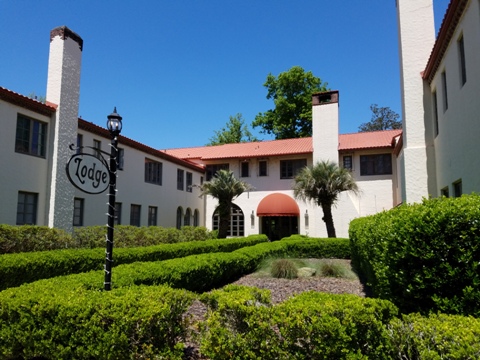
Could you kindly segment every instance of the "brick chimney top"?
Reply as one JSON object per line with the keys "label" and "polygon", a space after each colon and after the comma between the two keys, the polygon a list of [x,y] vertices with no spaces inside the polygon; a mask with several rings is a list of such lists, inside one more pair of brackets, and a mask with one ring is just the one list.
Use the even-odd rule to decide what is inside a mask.
{"label": "brick chimney top", "polygon": [[71,38],[73,40],[77,43],[78,43],[80,50],[83,51],[83,39],[77,34],[65,26],[59,26],[61,27],[54,28],[50,33],[50,42],[52,41],[54,37],[59,36],[64,40],[67,38]]}

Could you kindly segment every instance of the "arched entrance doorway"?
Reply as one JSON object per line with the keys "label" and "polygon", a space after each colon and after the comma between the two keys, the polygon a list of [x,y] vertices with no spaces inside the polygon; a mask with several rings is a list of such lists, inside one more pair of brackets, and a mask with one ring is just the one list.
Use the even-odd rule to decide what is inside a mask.
{"label": "arched entrance doorway", "polygon": [[267,235],[270,240],[279,240],[290,235],[299,233],[298,222],[299,215],[300,213],[298,205],[293,198],[285,194],[279,193],[273,193],[262,199],[257,208],[257,216],[261,217],[261,233]]}

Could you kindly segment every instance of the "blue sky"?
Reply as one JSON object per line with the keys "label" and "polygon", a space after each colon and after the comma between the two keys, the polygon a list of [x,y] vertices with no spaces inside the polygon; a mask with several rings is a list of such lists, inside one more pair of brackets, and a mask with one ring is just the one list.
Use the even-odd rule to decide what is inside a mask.
{"label": "blue sky", "polygon": [[[123,135],[158,149],[205,145],[228,121],[230,116],[241,113],[249,126],[257,113],[273,108],[273,103],[266,99],[267,91],[263,85],[268,74],[276,75],[297,65],[319,77],[332,89],[340,91],[340,133],[356,132],[361,123],[369,121],[371,116],[370,105],[375,103],[401,113],[397,23],[395,0],[345,0],[341,1],[311,0],[288,1],[284,0],[135,0],[98,1],[78,0],[0,0],[0,85],[23,95],[45,95],[49,46],[50,29],[65,25],[84,39],[81,79],[81,91],[79,117],[104,127],[107,115],[116,107],[123,119]],[[436,32],[450,0],[434,0]],[[259,134],[257,129],[252,132],[261,139],[270,140],[271,136]]]}

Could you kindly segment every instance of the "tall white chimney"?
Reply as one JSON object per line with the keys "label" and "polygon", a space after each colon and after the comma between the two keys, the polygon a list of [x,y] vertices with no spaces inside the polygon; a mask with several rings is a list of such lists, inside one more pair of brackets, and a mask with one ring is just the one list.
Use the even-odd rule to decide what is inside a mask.
{"label": "tall white chimney", "polygon": [[46,101],[57,105],[57,110],[49,132],[51,148],[51,171],[48,216],[48,226],[71,231],[73,227],[73,209],[74,189],[67,178],[65,167],[71,155],[69,144],[76,144],[80,87],[80,79],[81,59],[83,44],[81,37],[66,27],[62,26],[52,30],[50,34],[50,46]]}
{"label": "tall white chimney", "polygon": [[339,160],[338,150],[339,136],[339,91],[329,91],[313,94],[312,97],[312,132],[313,154],[313,160],[314,164],[320,161],[324,161],[328,160],[338,164]]}

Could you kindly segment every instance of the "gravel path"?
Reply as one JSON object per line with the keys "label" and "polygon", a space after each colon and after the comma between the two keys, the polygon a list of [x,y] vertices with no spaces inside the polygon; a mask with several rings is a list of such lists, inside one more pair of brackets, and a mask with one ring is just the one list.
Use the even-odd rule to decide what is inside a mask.
{"label": "gravel path", "polygon": [[[233,284],[256,287],[262,289],[269,289],[271,293],[272,304],[276,304],[282,302],[293,295],[312,290],[314,291],[325,292],[336,294],[345,294],[343,293],[355,294],[364,297],[366,296],[364,287],[359,280],[353,280],[329,277],[322,277],[316,276],[307,278],[287,279],[281,279],[266,277],[260,277],[255,274],[251,274],[243,277]],[[198,360],[207,359],[199,354],[197,344],[188,341],[186,346],[184,360]],[[188,312],[192,315],[194,321],[203,319],[207,309],[201,302],[195,300]]]}

